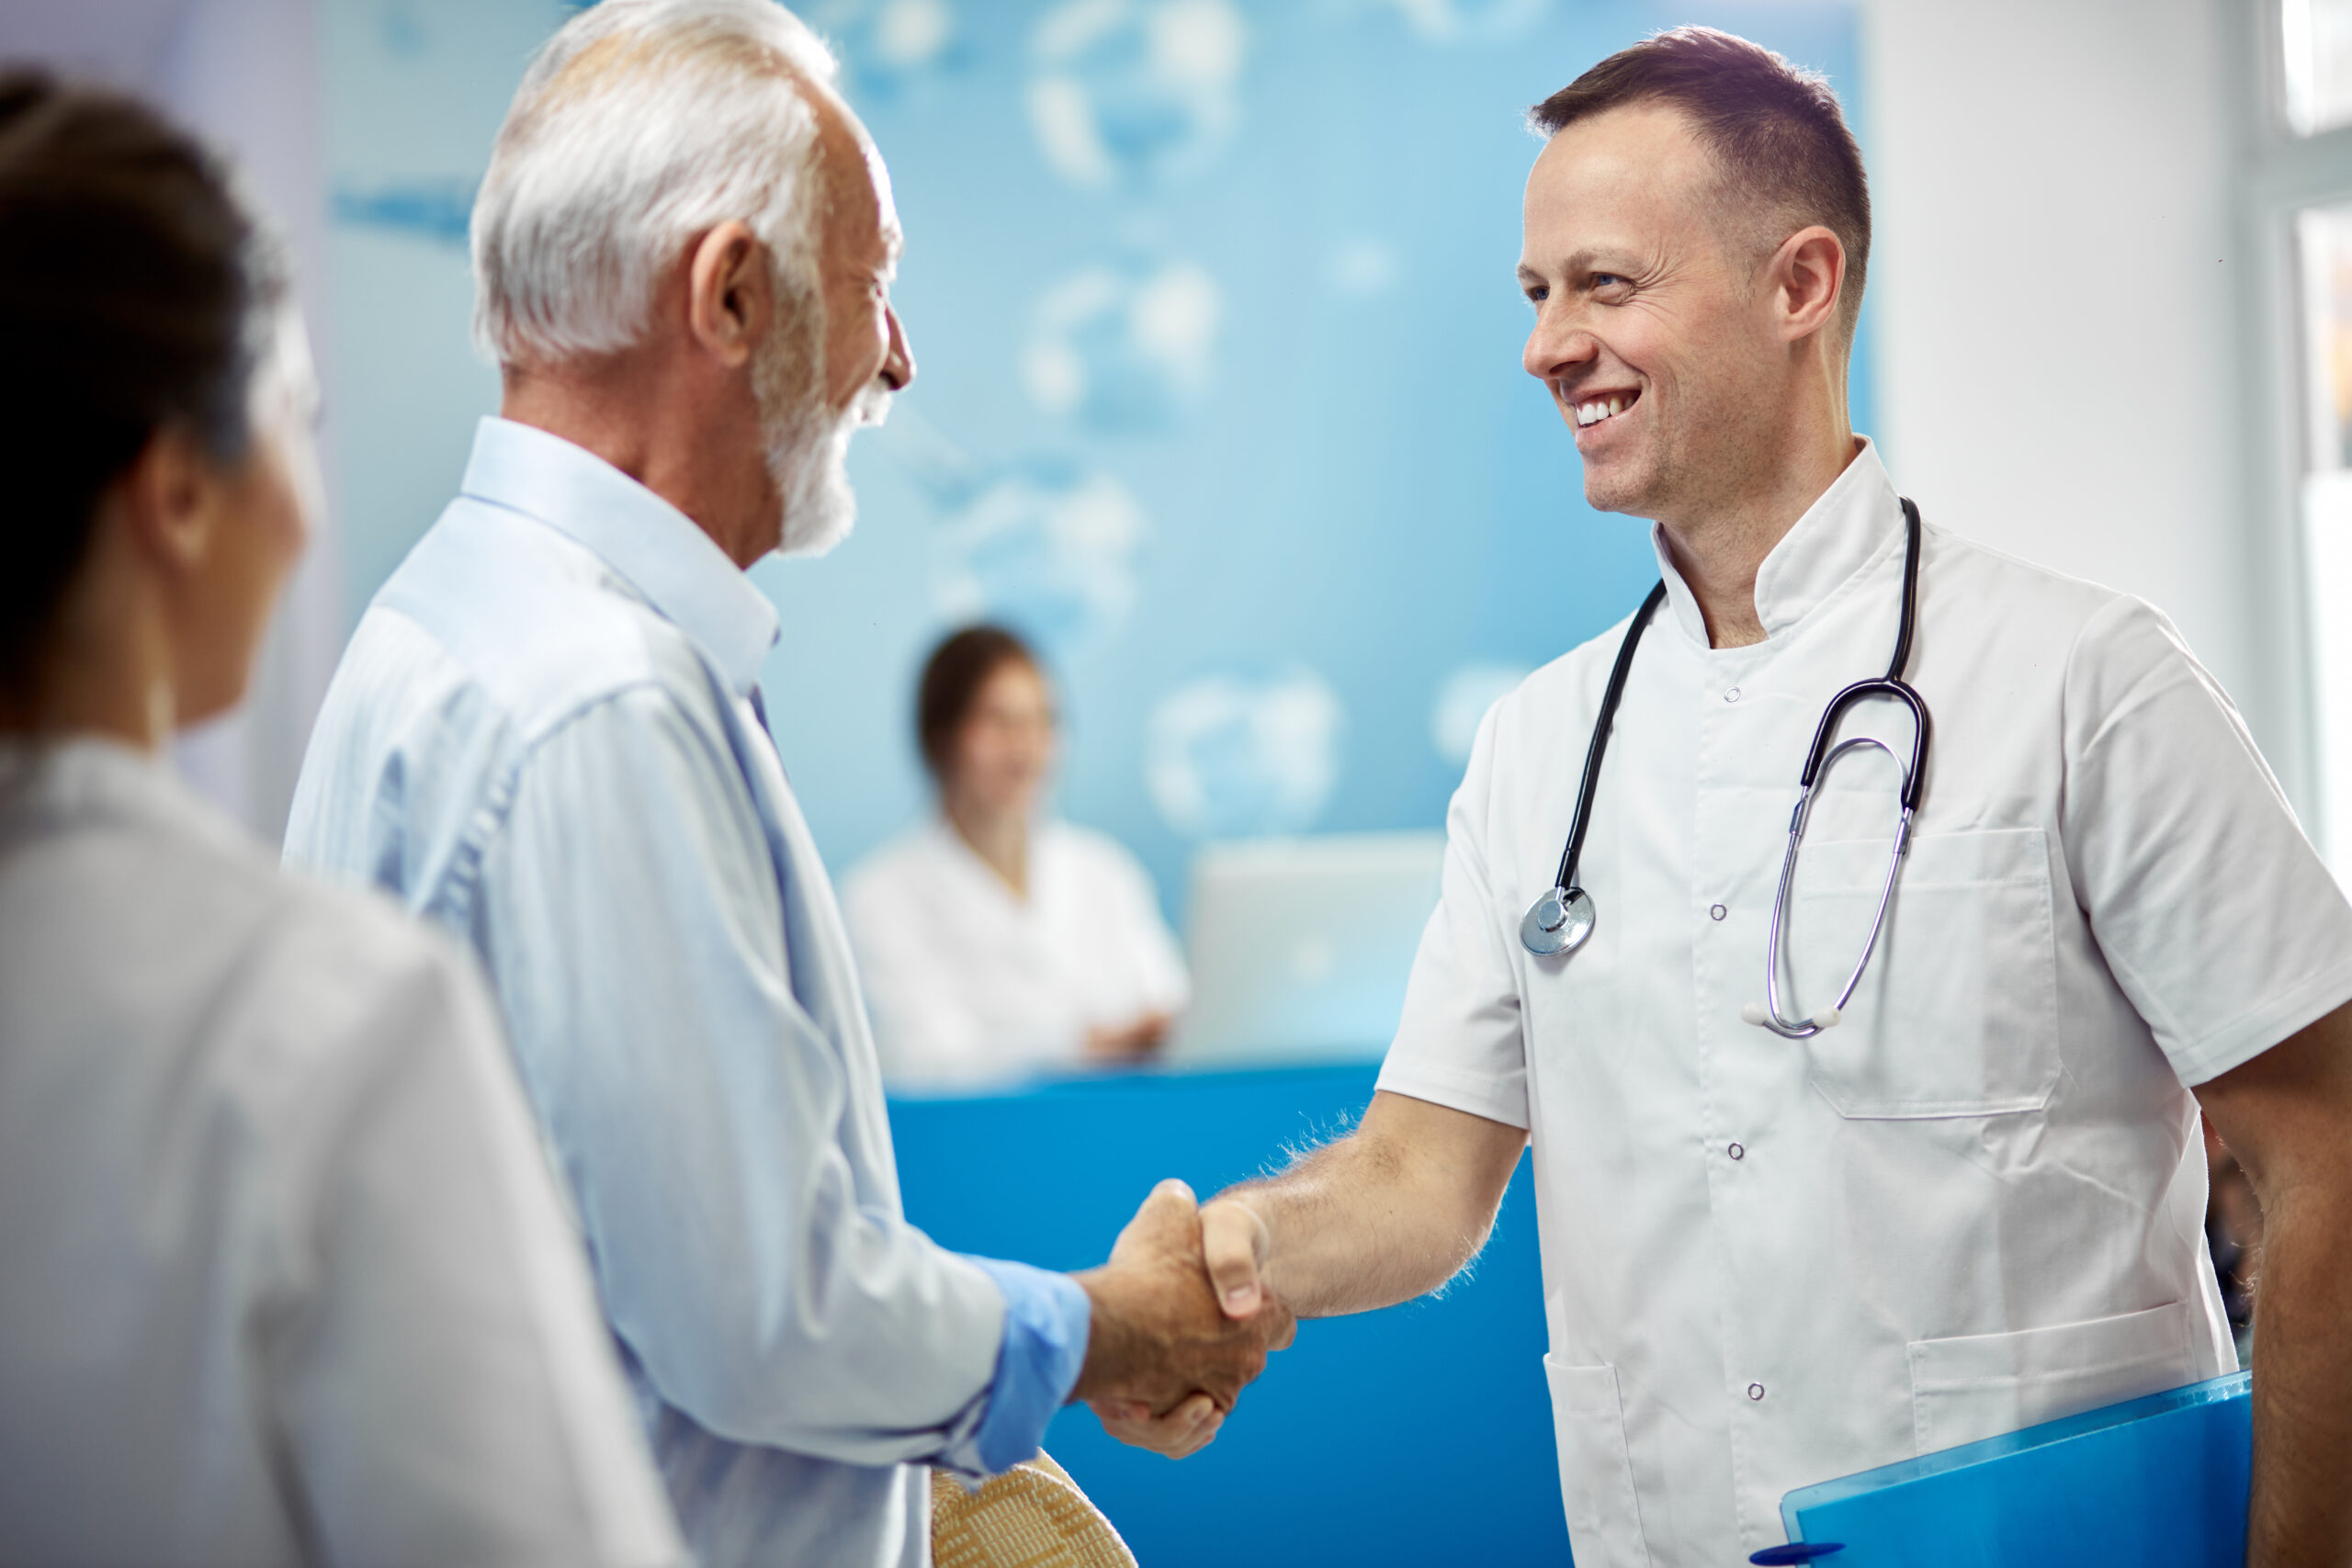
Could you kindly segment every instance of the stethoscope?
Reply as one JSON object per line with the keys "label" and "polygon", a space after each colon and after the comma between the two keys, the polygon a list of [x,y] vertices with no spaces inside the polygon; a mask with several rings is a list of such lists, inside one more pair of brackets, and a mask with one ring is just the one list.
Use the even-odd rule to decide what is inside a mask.
{"label": "stethoscope", "polygon": [[[1902,605],[1895,650],[1886,676],[1857,682],[1835,694],[1823,714],[1804,769],[1768,933],[1766,1003],[1744,1006],[1742,1020],[1790,1039],[1807,1039],[1836,1024],[1858,987],[1881,934],[1918,804],[1930,734],[1930,717],[1923,697],[1903,679],[1913,638],[1923,528],[1917,506],[1906,498],[1901,501],[1907,532]],[[1802,1019],[1789,1020],[1781,1010],[1780,980],[1783,964],[1783,931],[1797,858],[1816,786],[1838,759],[1858,749],[1877,748],[1901,765],[1891,747],[1872,737],[1859,737],[1832,745],[1836,724],[1851,705],[1872,697],[1889,697],[1905,705],[1914,719],[1914,746],[1900,794],[1901,814],[1869,938],[1835,1003]],[[1522,944],[1538,957],[1573,953],[1589,938],[1597,919],[1592,898],[1577,883],[1577,870],[1602,758],[1637,645],[1667,590],[1661,580],[1635,613],[1616,656],[1589,747],[1567,841],[1553,885],[1530,908],[1520,925]]]}

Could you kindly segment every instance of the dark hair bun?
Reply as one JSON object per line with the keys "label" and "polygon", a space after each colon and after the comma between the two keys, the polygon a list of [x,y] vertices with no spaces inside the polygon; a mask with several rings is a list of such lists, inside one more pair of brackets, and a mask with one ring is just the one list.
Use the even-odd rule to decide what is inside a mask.
{"label": "dark hair bun", "polygon": [[42,72],[0,71],[0,344],[6,344],[5,376],[0,376],[0,469],[9,476],[11,497],[0,532],[0,681],[25,678],[86,549],[98,500],[165,424],[182,424],[222,462],[241,458],[248,443],[247,390],[269,313],[285,289],[279,265],[217,161],[195,141],[133,99],[59,82]]}

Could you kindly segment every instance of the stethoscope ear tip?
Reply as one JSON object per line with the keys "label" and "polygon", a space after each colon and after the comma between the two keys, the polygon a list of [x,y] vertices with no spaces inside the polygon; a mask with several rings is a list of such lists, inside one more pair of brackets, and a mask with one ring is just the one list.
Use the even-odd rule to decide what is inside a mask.
{"label": "stethoscope ear tip", "polygon": [[1751,1026],[1765,1027],[1768,1021],[1768,1016],[1764,1008],[1759,1003],[1750,1002],[1741,1007],[1740,1017],[1744,1022]]}
{"label": "stethoscope ear tip", "polygon": [[1827,1007],[1814,1014],[1810,1021],[1816,1029],[1825,1030],[1836,1027],[1841,1021],[1842,1015],[1841,1010],[1835,1007]]}

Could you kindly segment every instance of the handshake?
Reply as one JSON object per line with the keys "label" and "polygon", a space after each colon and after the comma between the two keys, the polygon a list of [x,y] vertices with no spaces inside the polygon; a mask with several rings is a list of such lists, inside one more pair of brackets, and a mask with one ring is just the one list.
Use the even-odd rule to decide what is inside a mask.
{"label": "handshake", "polygon": [[1244,1387],[1261,1372],[1269,1352],[1286,1348],[1294,1338],[1295,1317],[1259,1280],[1267,1239],[1264,1225],[1247,1206],[1226,1200],[1203,1207],[1183,1181],[1161,1181],[1119,1235],[1107,1264],[1075,1276],[1091,1301],[1091,1330],[1086,1359],[1072,1397],[1088,1403],[1112,1436],[1175,1458],[1183,1458],[1212,1440]]}

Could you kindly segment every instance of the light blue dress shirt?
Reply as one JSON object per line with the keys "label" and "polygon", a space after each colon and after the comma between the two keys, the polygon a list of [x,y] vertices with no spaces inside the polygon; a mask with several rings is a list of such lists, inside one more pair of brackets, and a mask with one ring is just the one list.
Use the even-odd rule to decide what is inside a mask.
{"label": "light blue dress shirt", "polygon": [[1086,1295],[1064,1276],[945,1251],[905,1221],[866,1013],[830,885],[762,718],[756,675],[778,632],[775,609],[701,530],[666,502],[584,450],[536,428],[483,421],[458,496],[370,604],[333,681],[304,764],[288,834],[288,862],[387,890],[472,943],[493,986],[551,1153],[570,1183],[606,1314],[688,1540],[703,1563],[915,1564],[928,1561],[928,1462],[978,1477],[1026,1459],[1075,1382],[1090,1328]]}

